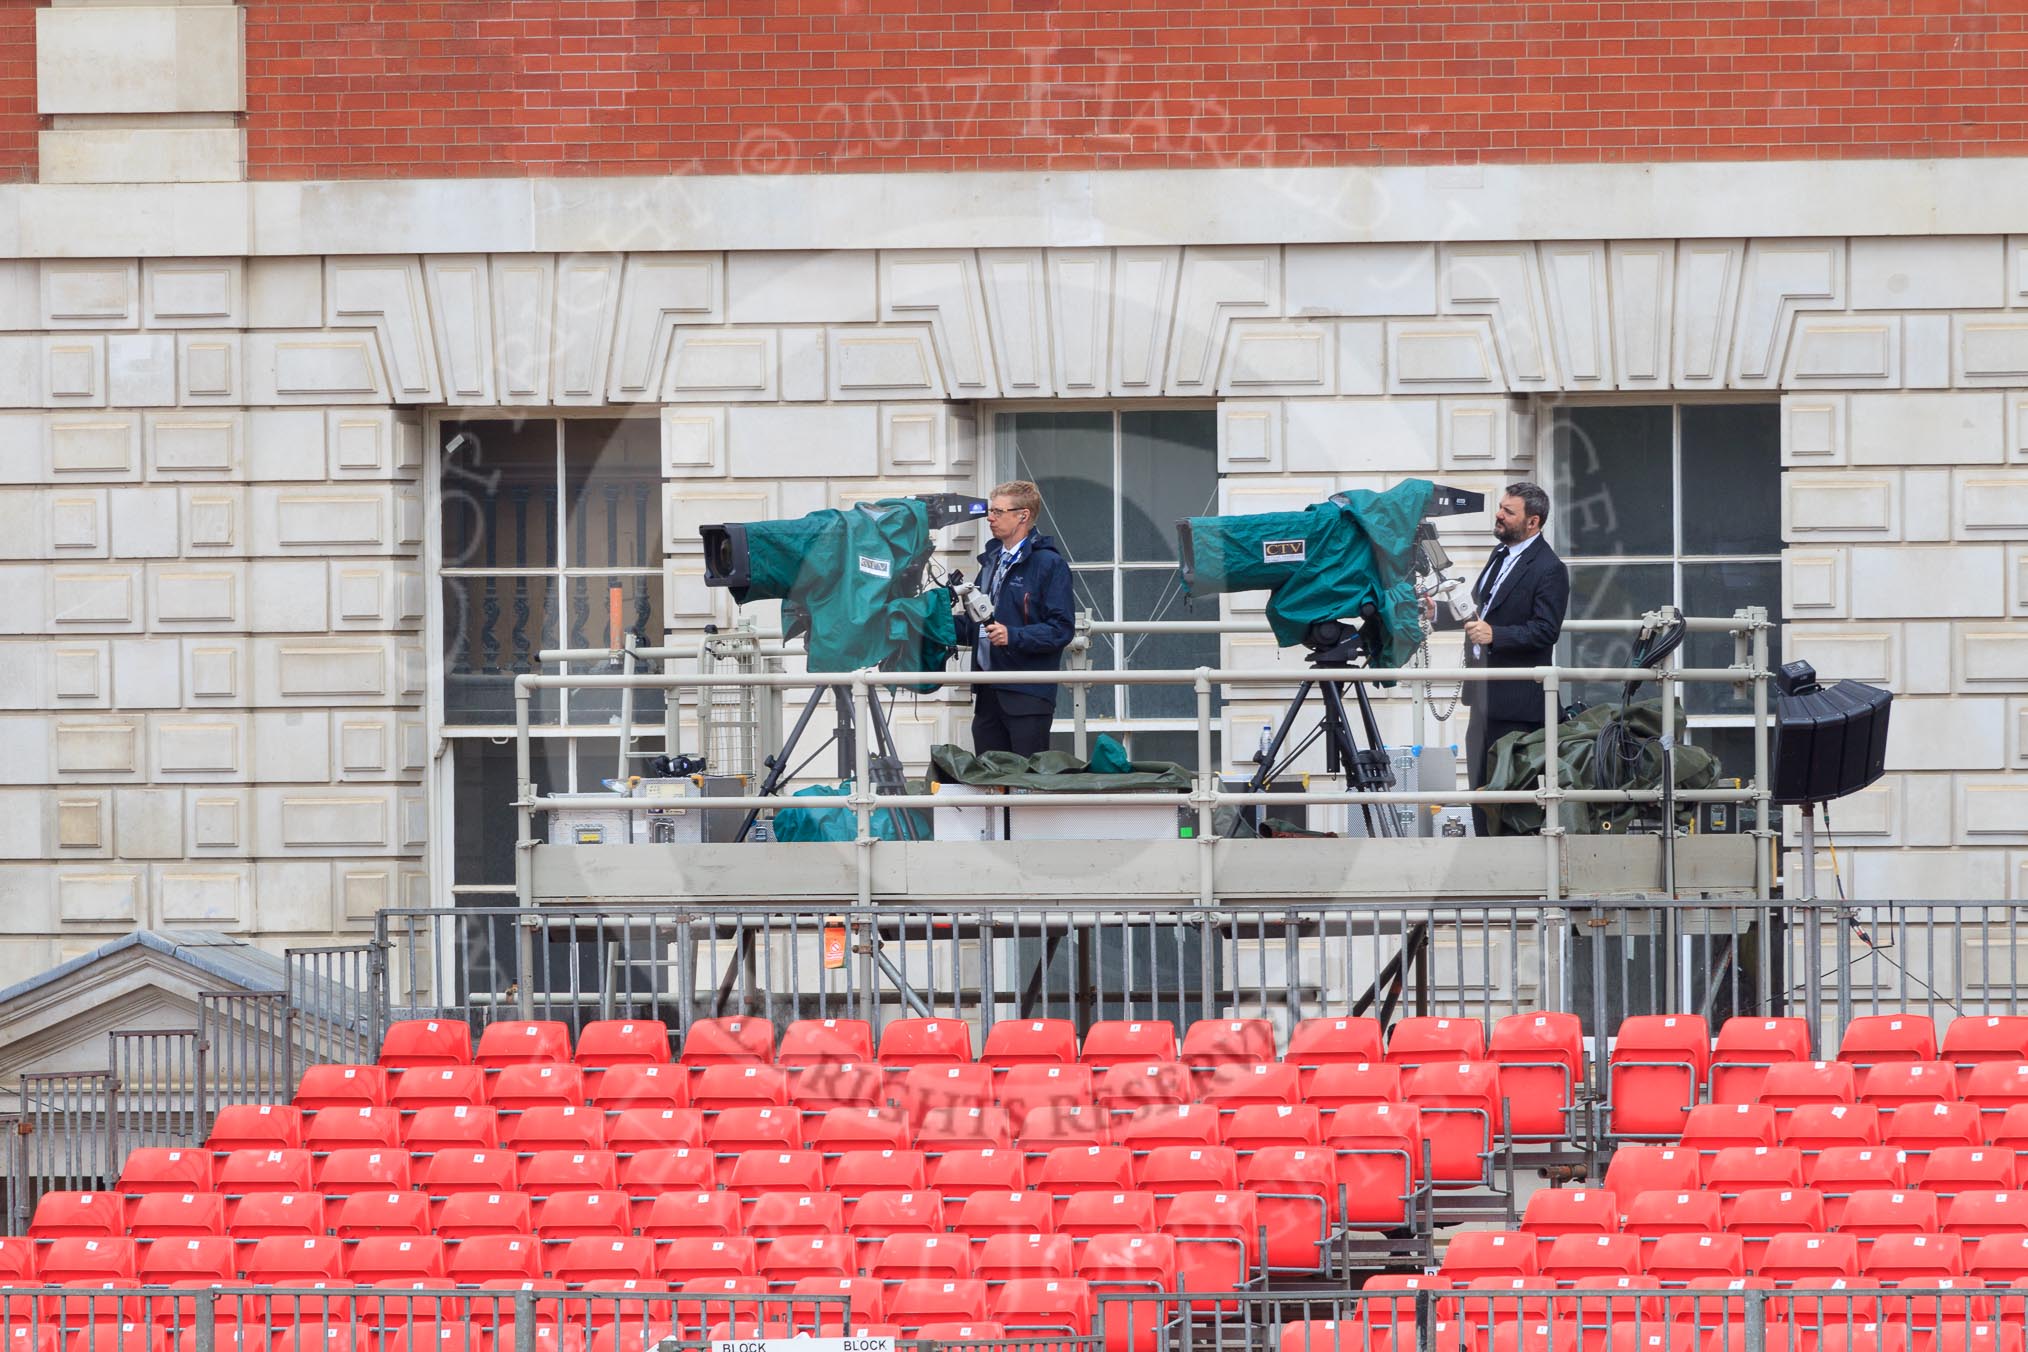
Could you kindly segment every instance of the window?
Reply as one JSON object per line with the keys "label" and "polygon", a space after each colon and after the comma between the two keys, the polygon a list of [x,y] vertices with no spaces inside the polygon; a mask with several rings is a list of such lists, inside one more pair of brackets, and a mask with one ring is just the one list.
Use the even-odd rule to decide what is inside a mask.
{"label": "window", "polygon": [[[610,649],[617,608],[620,630],[648,647],[663,641],[662,492],[658,421],[648,418],[491,418],[443,422],[439,432],[438,519],[442,726],[452,741],[451,762],[440,784],[449,839],[441,857],[457,900],[470,904],[512,904],[514,813],[513,679],[522,672],[602,670],[605,662],[542,665],[537,658],[544,648]],[[595,792],[619,770],[618,691],[542,691],[535,698],[534,780],[544,793]],[[634,755],[659,753],[664,709],[659,691],[636,691]],[[466,964],[492,960],[466,953]]]}
{"label": "window", "polygon": [[[1763,605],[1777,622],[1780,616],[1779,408],[1775,403],[1626,405],[1566,405],[1553,411],[1550,448],[1551,538],[1571,566],[1571,618],[1630,618],[1666,603],[1698,616],[1726,616],[1747,605]],[[1742,728],[1752,700],[1729,687],[1700,683],[1684,687],[1683,703],[1692,720],[1692,740],[1718,751],[1728,776],[1751,776],[1751,739]],[[1570,635],[1559,646],[1559,662],[1580,665],[1620,665],[1627,661],[1631,639],[1622,635]],[[1680,656],[1684,666],[1723,667],[1733,663],[1730,635],[1706,634],[1687,638]],[[1591,704],[1617,699],[1617,687],[1590,685],[1577,694]],[[1770,663],[1779,663],[1778,628],[1769,632]]]}
{"label": "window", "polygon": [[[1217,604],[1186,610],[1177,569],[1175,521],[1218,511],[1216,416],[1212,409],[1165,408],[1133,411],[1099,410],[1000,413],[995,424],[999,478],[1033,480],[1045,501],[1039,529],[1053,538],[1073,569],[1075,604],[1098,620],[1170,620],[1218,617]],[[1195,727],[1195,694],[1186,686],[1142,686],[1121,690],[1093,687],[1088,708],[1093,726],[1127,734],[1132,754],[1195,761],[1194,738],[1180,735],[1182,726]],[[1094,640],[1091,665],[1096,669],[1175,669],[1218,664],[1220,643],[1216,634],[1102,636]]]}

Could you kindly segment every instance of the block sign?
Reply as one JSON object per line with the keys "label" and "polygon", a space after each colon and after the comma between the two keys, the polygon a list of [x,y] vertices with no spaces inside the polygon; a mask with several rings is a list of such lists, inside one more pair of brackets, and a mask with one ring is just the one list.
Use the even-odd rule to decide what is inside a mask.
{"label": "block sign", "polygon": [[895,1340],[892,1336],[827,1338],[813,1338],[804,1336],[790,1339],[720,1339],[712,1341],[712,1352],[894,1352]]}

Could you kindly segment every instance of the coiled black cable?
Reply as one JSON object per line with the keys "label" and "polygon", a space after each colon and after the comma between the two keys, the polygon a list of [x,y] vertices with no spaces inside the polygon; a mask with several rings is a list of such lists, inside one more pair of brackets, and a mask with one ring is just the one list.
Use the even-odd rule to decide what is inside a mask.
{"label": "coiled black cable", "polygon": [[[1647,746],[1658,744],[1660,739],[1636,734],[1626,720],[1641,680],[1624,683],[1619,711],[1601,727],[1595,737],[1592,770],[1593,787],[1601,789],[1623,789],[1631,786],[1638,778],[1642,758]],[[1630,666],[1656,668],[1685,641],[1688,622],[1680,616],[1656,628],[1644,631],[1637,638]]]}

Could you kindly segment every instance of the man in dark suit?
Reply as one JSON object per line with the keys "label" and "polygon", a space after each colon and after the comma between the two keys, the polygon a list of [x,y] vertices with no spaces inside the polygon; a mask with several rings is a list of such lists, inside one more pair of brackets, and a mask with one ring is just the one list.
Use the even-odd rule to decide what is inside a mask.
{"label": "man in dark suit", "polygon": [[[1480,617],[1465,625],[1466,665],[1498,668],[1533,667],[1554,664],[1554,649],[1569,605],[1569,570],[1541,535],[1551,509],[1547,493],[1534,483],[1509,484],[1500,499],[1493,524],[1497,545],[1473,590]],[[1490,750],[1506,734],[1544,727],[1543,686],[1539,681],[1465,681],[1462,699],[1472,711],[1467,742],[1468,774],[1471,788],[1483,787],[1490,775]],[[1473,814],[1477,835],[1487,835],[1485,811],[1475,806]]]}

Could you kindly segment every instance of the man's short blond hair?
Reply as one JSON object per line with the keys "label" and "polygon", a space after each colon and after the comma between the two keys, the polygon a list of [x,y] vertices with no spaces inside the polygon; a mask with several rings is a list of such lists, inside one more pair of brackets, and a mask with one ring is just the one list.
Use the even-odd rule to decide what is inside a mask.
{"label": "man's short blond hair", "polygon": [[999,484],[990,491],[989,500],[1003,498],[1008,499],[1014,508],[1027,511],[1032,518],[1038,519],[1042,508],[1042,498],[1037,484],[1026,480],[1016,480]]}

